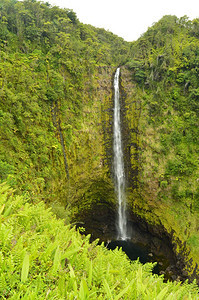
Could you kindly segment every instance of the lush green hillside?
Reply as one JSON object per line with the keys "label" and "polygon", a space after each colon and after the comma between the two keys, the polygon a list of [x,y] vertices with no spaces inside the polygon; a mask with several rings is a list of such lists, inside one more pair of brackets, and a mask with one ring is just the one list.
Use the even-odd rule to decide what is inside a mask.
{"label": "lush green hillside", "polygon": [[50,6],[46,3],[42,3],[34,1],[22,1],[0,1],[1,14],[0,35],[1,56],[0,61],[0,122],[1,126],[0,137],[1,141],[0,154],[0,180],[6,180],[13,186],[22,191],[26,191],[33,197],[45,197],[46,202],[61,201],[64,206],[69,205],[75,196],[76,201],[84,192],[86,184],[90,182],[91,178],[96,181],[106,176],[107,170],[103,171],[101,166],[103,154],[102,126],[98,127],[103,113],[100,102],[105,102],[111,91],[112,66],[121,64],[127,60],[129,45],[120,38],[104,30],[81,24],[73,11]]}
{"label": "lush green hillside", "polygon": [[20,196],[14,196],[12,191],[5,185],[0,185],[0,243],[1,247],[0,254],[0,291],[1,299],[82,299],[178,299],[197,299],[198,288],[193,284],[167,283],[163,283],[163,277],[159,277],[151,273],[153,266],[152,264],[141,265],[138,261],[131,263],[121,250],[108,251],[104,246],[97,246],[96,243],[89,244],[89,237],[82,237],[75,229],[65,225],[63,220],[57,220],[50,211],[45,209],[43,202],[39,202],[35,205],[30,204],[30,199]]}
{"label": "lush green hillside", "polygon": [[[98,212],[98,228],[102,218],[106,222],[113,222],[115,211],[115,199],[112,178],[112,161],[113,75],[117,66],[122,65],[120,82],[122,114],[122,126],[126,176],[128,180],[128,201],[131,212],[141,217],[151,225],[160,225],[169,235],[176,253],[184,254],[188,272],[195,278],[197,274],[197,262],[199,251],[198,217],[199,213],[198,134],[199,90],[199,24],[198,19],[190,21],[185,17],[165,16],[153,26],[136,42],[128,43],[109,32],[80,23],[74,11],[51,6],[47,3],[31,1],[0,0],[0,181],[5,181],[20,194],[24,194],[36,206],[39,200],[44,200],[58,216],[63,218],[68,222],[84,222],[86,217],[95,220]],[[110,229],[106,224],[100,229],[103,234]],[[82,281],[80,291],[87,285]],[[58,248],[55,258],[61,255]],[[110,291],[105,282],[105,290]]]}
{"label": "lush green hillside", "polygon": [[139,191],[142,200],[138,197],[134,202],[134,206],[141,207],[141,213],[150,222],[163,224],[167,231],[172,233],[174,239],[180,238],[182,243],[186,242],[197,264],[199,251],[198,215],[199,211],[199,143],[198,139],[199,133],[199,98],[198,94],[199,70],[199,26],[198,19],[190,21],[185,17],[179,19],[174,16],[165,16],[145,33],[139,40],[132,45],[132,58],[127,64],[133,73],[133,80],[137,83],[135,91],[136,96],[141,104],[141,112],[139,120],[139,144],[141,151],[139,151],[140,168],[139,177]]}

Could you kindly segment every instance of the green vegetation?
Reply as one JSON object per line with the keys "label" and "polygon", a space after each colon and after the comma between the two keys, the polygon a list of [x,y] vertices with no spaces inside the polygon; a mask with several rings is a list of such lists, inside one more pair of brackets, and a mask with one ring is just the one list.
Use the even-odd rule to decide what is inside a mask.
{"label": "green vegetation", "polygon": [[[71,194],[76,194],[74,190],[78,189],[76,200],[84,193],[85,187],[93,177],[102,181],[105,175],[100,166],[103,154],[102,129],[97,127],[101,120],[101,105],[99,101],[104,101],[105,91],[99,92],[99,88],[106,75],[106,66],[110,67],[108,72],[112,75],[111,67],[126,62],[130,46],[120,38],[104,30],[81,24],[73,11],[52,6],[47,3],[27,0],[22,2],[9,0],[0,0],[0,51],[0,138],[1,142],[0,151],[0,180],[7,180],[9,184],[23,192],[29,192],[31,198],[37,197],[44,198],[49,203],[60,202],[64,207],[71,204]],[[93,120],[93,113],[96,117]]]}
{"label": "green vegetation", "polygon": [[6,182],[17,191],[18,197],[8,197],[7,187],[2,185],[1,230],[3,245],[1,261],[3,265],[0,286],[4,298],[20,299],[20,294],[24,299],[65,298],[93,299],[100,298],[115,299],[133,297],[147,299],[149,293],[158,299],[177,299],[190,292],[193,287],[162,283],[162,278],[152,277],[150,264],[142,267],[138,262],[132,264],[119,252],[111,253],[84,238],[51,215],[44,207],[41,200],[67,223],[82,221],[83,216],[92,212],[95,207],[105,206],[114,209],[114,190],[111,177],[112,141],[112,78],[117,66],[121,65],[121,84],[123,107],[125,162],[128,166],[129,192],[129,207],[149,223],[162,225],[168,233],[172,232],[177,254],[182,251],[182,244],[189,274],[193,274],[199,253],[199,187],[198,132],[199,96],[199,19],[191,21],[186,17],[165,16],[155,24],[136,42],[129,43],[107,31],[80,23],[73,11],[33,0],[18,1],[14,0],[0,0],[0,182]]}
{"label": "green vegetation", "polygon": [[143,265],[138,261],[130,262],[124,253],[120,250],[109,251],[103,246],[97,246],[97,241],[91,244],[89,242],[89,236],[85,237],[80,235],[75,229],[65,225],[63,220],[57,219],[50,210],[45,209],[43,202],[38,202],[33,205],[27,197],[15,196],[6,184],[0,186],[0,243],[1,247],[0,252],[0,291],[1,299],[82,299],[184,299],[198,299],[197,293],[198,289],[195,284],[163,283],[163,277],[151,274],[154,265],[150,263]]}
{"label": "green vegetation", "polygon": [[198,20],[189,21],[186,16],[179,19],[174,16],[165,16],[153,26],[136,42],[132,44],[131,59],[127,64],[128,68],[133,71],[133,79],[136,83],[137,94],[141,102],[142,111],[139,121],[139,145],[142,150],[140,154],[140,169],[139,178],[142,201],[136,201],[138,206],[144,207],[152,214],[158,217],[159,222],[165,226],[168,232],[174,230],[176,236],[187,243],[195,257],[195,262],[197,262],[199,250],[198,218],[199,210],[198,202],[199,198],[198,190],[199,170],[199,150],[198,145],[199,127],[198,118],[199,110],[197,93],[199,80],[198,57],[199,53]]}

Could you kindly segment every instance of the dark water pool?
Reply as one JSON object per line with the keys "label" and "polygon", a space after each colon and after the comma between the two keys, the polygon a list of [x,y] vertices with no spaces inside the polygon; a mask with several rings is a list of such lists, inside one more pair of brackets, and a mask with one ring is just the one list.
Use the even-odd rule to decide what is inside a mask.
{"label": "dark water pool", "polygon": [[161,259],[156,256],[156,257],[151,253],[147,247],[137,244],[136,244],[129,240],[125,241],[121,240],[116,240],[108,243],[107,243],[106,247],[110,250],[114,250],[116,247],[121,248],[126,254],[129,258],[131,260],[137,260],[139,257],[139,261],[144,264],[144,263],[151,262],[157,262],[157,263],[153,270],[153,273],[158,274],[160,274],[161,270],[165,269],[168,264],[168,262],[164,261],[163,257],[162,260],[163,261],[160,261]]}
{"label": "dark water pool", "polygon": [[142,263],[146,263],[148,260],[148,251],[139,245],[135,244],[134,243],[130,241],[117,240],[115,241],[111,241],[111,242],[107,244],[107,248],[111,250],[113,250],[117,247],[122,249],[131,260],[135,260],[139,257],[140,262]]}

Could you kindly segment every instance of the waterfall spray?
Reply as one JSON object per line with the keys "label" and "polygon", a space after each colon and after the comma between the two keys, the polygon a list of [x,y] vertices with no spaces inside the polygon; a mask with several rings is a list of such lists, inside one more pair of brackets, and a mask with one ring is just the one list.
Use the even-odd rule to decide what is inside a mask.
{"label": "waterfall spray", "polygon": [[115,186],[115,190],[117,195],[118,205],[118,216],[117,221],[118,239],[125,240],[127,239],[127,230],[126,209],[125,186],[125,179],[124,166],[122,146],[121,131],[121,124],[120,109],[119,80],[120,68],[118,68],[115,74],[114,81],[114,142],[113,146],[114,156],[114,168]]}

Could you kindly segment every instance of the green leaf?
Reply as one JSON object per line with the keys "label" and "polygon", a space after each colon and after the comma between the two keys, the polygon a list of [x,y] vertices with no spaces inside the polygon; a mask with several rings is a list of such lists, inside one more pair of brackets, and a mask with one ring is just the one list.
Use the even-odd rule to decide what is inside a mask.
{"label": "green leaf", "polygon": [[92,265],[92,261],[91,259],[89,267],[88,280],[88,285],[90,288],[92,281],[92,276],[93,270]]}
{"label": "green leaf", "polygon": [[5,218],[6,217],[9,216],[12,208],[12,203],[4,212],[3,214]]}
{"label": "green leaf", "polygon": [[113,299],[111,290],[109,286],[107,281],[106,280],[105,278],[103,284],[106,292],[108,296],[108,299]]}
{"label": "green leaf", "polygon": [[73,269],[71,265],[69,264],[68,266],[70,270],[70,276],[71,278],[75,278],[76,277]]}
{"label": "green leaf", "polygon": [[24,257],[23,262],[21,276],[21,282],[26,282],[28,278],[29,268],[29,255],[26,253]]}
{"label": "green leaf", "polygon": [[52,268],[53,274],[55,271],[56,273],[58,269],[61,261],[61,255],[59,247],[59,244],[57,248],[57,250],[56,248],[53,264],[53,270]]}
{"label": "green leaf", "polygon": [[159,294],[158,294],[156,299],[159,300],[165,299],[164,298],[168,291],[168,286],[167,286],[163,289],[162,290]]}
{"label": "green leaf", "polygon": [[5,205],[4,203],[0,209],[0,215],[1,215],[4,209]]}
{"label": "green leaf", "polygon": [[89,293],[88,287],[86,282],[84,278],[82,278],[80,285],[80,287],[79,296],[81,300],[87,299],[87,297]]}
{"label": "green leaf", "polygon": [[132,286],[132,284],[134,281],[134,279],[133,279],[126,288],[124,288],[115,298],[114,296],[114,300],[117,300],[122,299],[122,296],[127,293],[128,289]]}
{"label": "green leaf", "polygon": [[65,252],[61,257],[61,260],[63,260],[67,258],[68,259],[72,259],[70,258],[74,256],[73,255],[81,250],[81,247],[79,247],[74,249],[66,251]]}

